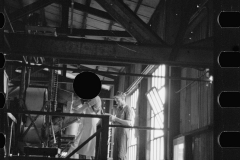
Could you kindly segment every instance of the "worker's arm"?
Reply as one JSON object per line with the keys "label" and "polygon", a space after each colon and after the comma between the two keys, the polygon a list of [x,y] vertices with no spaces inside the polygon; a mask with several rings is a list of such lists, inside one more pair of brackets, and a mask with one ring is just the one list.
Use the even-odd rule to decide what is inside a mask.
{"label": "worker's arm", "polygon": [[75,101],[74,101],[72,105],[72,108],[79,108],[80,105],[82,105],[82,103],[80,99]]}
{"label": "worker's arm", "polygon": [[81,104],[74,108],[73,107],[74,112],[78,113],[82,113],[85,109],[89,107],[90,106],[86,103],[82,104]]}
{"label": "worker's arm", "polygon": [[111,118],[113,122],[116,123],[123,125],[130,126],[132,126],[132,121],[130,120],[124,120],[112,115],[110,118],[110,120]]}
{"label": "worker's arm", "polygon": [[122,119],[112,115],[110,116],[110,120],[115,123],[117,123],[123,125],[129,126],[133,126],[133,117],[134,119],[133,114],[133,110],[128,106],[126,106],[125,115],[126,113],[126,120]]}

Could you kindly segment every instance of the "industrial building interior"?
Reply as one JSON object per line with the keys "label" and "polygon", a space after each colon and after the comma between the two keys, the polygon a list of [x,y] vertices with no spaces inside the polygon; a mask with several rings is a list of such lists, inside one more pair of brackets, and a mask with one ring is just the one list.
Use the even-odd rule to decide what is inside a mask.
{"label": "industrial building interior", "polygon": [[[214,21],[213,0],[74,0],[5,0],[4,5],[4,13],[6,20],[4,28],[4,46],[3,51],[6,61],[4,71],[4,90],[7,101],[5,107],[7,114],[1,117],[4,122],[4,132],[6,136],[6,144],[4,150],[4,157],[11,159],[54,159],[63,157],[76,135],[76,118],[68,125],[66,120],[68,116],[72,117],[70,109],[66,106],[67,102],[71,101],[74,93],[73,84],[74,78],[83,71],[89,71],[95,73],[101,81],[102,85],[100,95],[104,112],[112,114],[115,103],[113,97],[119,90],[127,94],[126,103],[134,108],[135,114],[134,125],[130,129],[129,143],[127,147],[128,153],[128,160],[213,160],[213,85],[214,81],[212,72],[213,68],[213,29]],[[102,119],[103,130],[97,134],[96,159],[112,159],[113,137],[114,127],[108,121],[108,116],[98,116]]]}

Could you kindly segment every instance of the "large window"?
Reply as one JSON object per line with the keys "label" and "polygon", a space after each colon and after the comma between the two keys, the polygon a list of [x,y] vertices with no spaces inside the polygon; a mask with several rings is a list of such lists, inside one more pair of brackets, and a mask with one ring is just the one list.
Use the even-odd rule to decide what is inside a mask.
{"label": "large window", "polygon": [[[159,97],[160,97],[160,104],[159,102],[158,104],[159,100],[154,98],[154,92],[149,92],[148,99],[150,101],[151,107],[153,104],[156,108],[156,110],[155,111],[151,110],[151,114],[150,119],[151,127],[156,128],[164,128],[164,114],[165,94],[165,78],[153,77],[152,79],[151,86],[153,91],[157,92]],[[161,130],[151,130],[150,137],[150,159],[153,160],[164,160],[164,132]],[[157,76],[165,76],[165,72],[166,68],[165,65],[160,65],[153,73],[152,75]]]}
{"label": "large window", "polygon": [[[130,129],[130,134],[128,148],[128,159],[131,160],[136,160],[137,150],[137,138],[135,136],[135,129]],[[139,94],[139,90],[138,89],[134,91],[132,95],[131,93],[130,102],[131,100],[131,106],[134,110],[134,112],[136,111],[138,98]]]}

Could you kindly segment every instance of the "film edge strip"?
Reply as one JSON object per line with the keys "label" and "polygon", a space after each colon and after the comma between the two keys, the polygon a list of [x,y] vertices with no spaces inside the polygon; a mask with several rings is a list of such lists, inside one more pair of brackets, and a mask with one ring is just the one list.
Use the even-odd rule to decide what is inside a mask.
{"label": "film edge strip", "polygon": [[[239,113],[240,107],[240,89],[239,83],[235,82],[237,85],[234,89],[226,87],[228,85],[222,84],[222,82],[239,81],[240,65],[239,38],[236,38],[236,44],[232,44],[231,51],[224,49],[219,52],[218,53],[218,49],[215,48],[214,52],[215,56],[214,63],[216,79],[218,79],[217,85],[215,86],[214,91],[215,95],[214,98],[217,98],[217,103],[215,103],[214,108],[216,109],[214,115],[214,123],[215,127],[214,132],[215,132],[214,137],[215,138],[214,142],[218,141],[218,146],[215,145],[214,154],[214,159],[223,159],[226,157],[231,156],[231,158],[239,158],[236,148],[240,148],[240,131],[238,127],[239,121],[237,123],[229,124],[230,120],[229,122],[225,123],[224,119],[227,115],[226,111],[232,110],[234,115],[232,116],[235,117]],[[222,31],[216,30],[217,33],[221,33],[225,30],[233,30],[231,33],[237,32],[235,34],[239,37],[240,22],[239,1],[238,4],[238,10],[236,11],[221,11],[217,18],[218,24],[221,28]],[[236,79],[227,80],[226,71],[229,70],[236,75]],[[223,4],[227,2],[223,0],[218,4],[216,10],[219,11],[227,8]],[[217,35],[215,38],[215,47],[221,44],[222,38],[226,38]],[[220,124],[217,124],[217,120],[220,120]],[[233,19],[238,17],[238,20],[235,19],[235,22]],[[221,49],[226,47],[221,46]],[[229,126],[225,127],[227,123]],[[235,114],[234,111],[238,111]],[[218,149],[220,145],[221,149]],[[216,4],[217,0],[215,0]]]}
{"label": "film edge strip", "polygon": [[[0,159],[4,158],[4,150],[6,139],[5,141],[4,128],[4,123],[3,125],[4,120],[3,116],[4,114],[3,110],[5,103],[4,86],[4,72],[5,58],[3,54],[3,53],[0,52],[0,75],[1,80],[0,93],[0,103],[1,101],[0,108]],[[2,0],[0,0],[0,35],[1,39],[0,46],[2,49],[3,45],[3,35],[4,31],[3,28],[5,24],[4,7],[3,8],[4,1]]]}

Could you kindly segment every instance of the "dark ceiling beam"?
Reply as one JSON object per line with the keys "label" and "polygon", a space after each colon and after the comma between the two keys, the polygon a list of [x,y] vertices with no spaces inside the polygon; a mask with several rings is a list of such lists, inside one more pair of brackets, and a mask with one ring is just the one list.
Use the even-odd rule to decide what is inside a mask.
{"label": "dark ceiling beam", "polygon": [[[32,67],[32,71],[33,71],[31,74],[31,79],[30,77],[31,82],[36,82],[49,83],[49,75],[47,73],[50,71],[46,71],[41,68],[36,68]],[[58,75],[58,82],[61,83],[73,83],[74,79],[72,79],[65,77],[62,75]],[[16,73],[17,76],[11,79],[11,82],[17,81],[21,81],[21,75],[20,73]],[[46,76],[47,77],[40,77],[32,76],[32,75],[37,72],[39,72]],[[102,84],[108,84],[113,85],[114,83],[114,81],[105,81],[101,80]],[[10,65],[13,64],[17,65],[22,66],[22,63],[18,62],[13,62],[15,63],[6,63]]]}
{"label": "dark ceiling beam", "polygon": [[190,43],[185,44],[184,46],[189,47],[199,47],[213,49],[214,47],[213,37],[209,37],[209,38],[204,39]]}
{"label": "dark ceiling beam", "polygon": [[22,8],[14,12],[9,15],[10,21],[11,23],[21,18],[22,18],[27,15],[47,6],[57,1],[58,0],[39,0]]}
{"label": "dark ceiling beam", "polygon": [[[98,73],[96,74],[102,76],[115,80],[117,77],[118,76],[114,76],[109,74]],[[98,71],[95,69],[91,69],[93,68],[86,67],[82,65],[79,65],[79,69],[85,69],[94,71]]]}
{"label": "dark ceiling beam", "polygon": [[71,3],[71,1],[61,0],[62,11],[61,20],[61,28],[66,32],[68,28],[68,24],[69,12],[69,7]]}
{"label": "dark ceiling beam", "polygon": [[200,24],[201,24],[202,21],[207,17],[208,13],[206,8],[203,8],[196,16],[193,20],[189,22],[188,26],[185,33],[185,36],[189,35],[191,31],[195,28]]}
{"label": "dark ceiling beam", "polygon": [[78,65],[81,64],[85,65],[83,64],[88,65],[96,65],[111,66],[116,66],[125,67],[130,65],[126,63],[107,62],[95,61],[88,60],[84,60],[76,59],[78,60],[63,59],[59,59],[59,63],[62,64],[74,64]]}
{"label": "dark ceiling beam", "polygon": [[157,6],[148,23],[148,24],[154,32],[164,40],[165,40],[165,32],[166,28],[165,30],[166,24],[166,1],[162,0],[160,0],[160,1]]}
{"label": "dark ceiling beam", "polygon": [[[71,37],[72,36],[80,36],[84,37],[86,35],[100,36],[104,36],[109,37],[107,36],[120,37],[132,37],[128,32],[124,31],[116,31],[100,30],[84,29],[77,29],[73,28],[72,31]],[[56,30],[57,34],[63,34],[70,35],[70,30],[72,29],[68,28],[66,29],[57,27]]]}
{"label": "dark ceiling beam", "polygon": [[[163,76],[158,76],[149,74],[133,73],[118,72],[102,71],[94,71],[95,74],[99,73],[114,74],[114,73],[118,75],[132,76],[137,77],[143,77],[147,78],[147,77],[149,78],[154,77],[163,78],[167,78],[167,77]],[[24,65],[27,66],[31,66],[35,68],[47,68],[56,70],[60,70],[67,69],[67,70],[77,72],[88,71],[90,70],[75,69],[71,68],[55,67],[47,65],[41,66],[34,66],[26,64]],[[204,80],[200,78],[195,78],[179,77],[168,77],[168,78],[168,79],[181,80],[190,80],[203,81],[208,82],[211,80]],[[115,82],[119,80],[117,78]],[[43,78],[48,78],[46,77],[45,77]]]}
{"label": "dark ceiling beam", "polygon": [[[82,29],[86,29],[87,24],[85,23],[87,23],[87,19],[88,13],[86,12],[84,12],[82,23]],[[88,9],[90,7],[91,1],[92,0],[88,0],[86,2],[85,0],[85,5]]]}
{"label": "dark ceiling beam", "polygon": [[192,15],[196,9],[196,2],[191,0],[183,0],[180,6],[179,7],[181,8],[180,19],[180,23],[175,41],[173,45],[173,50],[171,51],[169,59],[170,61],[175,60],[179,53],[178,53],[180,48],[183,44],[183,42],[184,36],[188,27],[188,24]]}
{"label": "dark ceiling beam", "polygon": [[139,11],[140,5],[141,5],[143,0],[138,0],[136,8],[134,9],[134,13],[137,14],[138,9]]}
{"label": "dark ceiling beam", "polygon": [[131,43],[121,42],[115,43],[117,42],[105,41],[87,40],[72,38],[65,38],[44,36],[32,35],[17,34],[11,33],[6,33],[5,35],[9,42],[11,46],[11,51],[6,48],[1,48],[0,51],[14,55],[27,55],[45,57],[51,57],[62,58],[74,60],[92,61],[99,62],[106,62],[129,63],[158,64],[162,64],[162,63],[171,65],[192,66],[211,66],[213,62],[213,54],[212,50],[206,49],[199,49],[196,47],[186,48],[180,48],[179,52],[179,56],[173,61],[169,61],[169,55],[173,48],[160,45],[138,45]]}
{"label": "dark ceiling beam", "polygon": [[97,2],[117,21],[139,42],[145,44],[166,44],[160,37],[151,30],[149,26],[142,21],[131,9],[122,2],[121,1],[107,0],[96,0],[96,2]]}
{"label": "dark ceiling beam", "polygon": [[[81,64],[86,65],[99,65],[108,66],[112,66],[125,67],[130,65],[128,63],[124,63],[108,62],[104,62],[98,61],[98,62],[96,61],[94,62],[90,60],[90,61],[83,60],[79,59],[71,60],[73,59],[59,59],[59,64],[62,64],[77,65]],[[15,54],[13,55],[9,54],[5,56],[5,59],[8,61],[22,61],[22,56],[20,55],[15,55]],[[3,44],[5,43],[0,43]]]}
{"label": "dark ceiling beam", "polygon": [[85,5],[75,2],[74,5],[74,9],[79,10],[83,12],[87,12],[88,13],[99,17],[102,18],[109,20],[111,20],[115,21],[115,19],[110,15],[106,12],[90,7],[86,7]]}
{"label": "dark ceiling beam", "polygon": [[[49,78],[47,77],[31,77],[30,79],[30,83],[34,82],[33,83],[39,82],[37,83],[49,83]],[[74,79],[72,79],[61,77],[58,75],[59,76],[58,79],[58,83],[73,83],[74,81]],[[102,81],[101,79],[101,83],[104,84],[109,85],[113,85],[114,83],[114,81]],[[15,80],[11,80],[14,82],[22,81],[19,79],[13,79]]]}
{"label": "dark ceiling beam", "polygon": [[[86,12],[86,13],[91,14],[104,19],[111,20],[115,21],[115,19],[110,15],[106,12],[90,7],[88,7],[83,4],[77,3],[79,2],[74,2],[74,9],[79,11]],[[70,4],[69,7],[71,6]]]}

